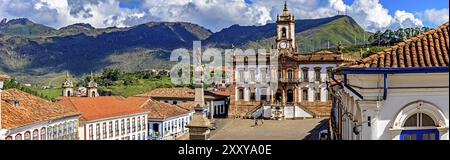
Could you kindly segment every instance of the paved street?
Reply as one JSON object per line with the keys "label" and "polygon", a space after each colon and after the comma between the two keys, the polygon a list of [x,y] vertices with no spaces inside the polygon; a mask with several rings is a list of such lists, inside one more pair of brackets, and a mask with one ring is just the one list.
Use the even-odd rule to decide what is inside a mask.
{"label": "paved street", "polygon": [[319,132],[327,127],[327,122],[325,118],[319,119],[291,120],[274,121],[276,120],[264,120],[264,124],[254,127],[254,120],[246,119],[216,119],[217,130],[211,131],[211,140],[304,140],[302,139],[311,140],[316,140]]}

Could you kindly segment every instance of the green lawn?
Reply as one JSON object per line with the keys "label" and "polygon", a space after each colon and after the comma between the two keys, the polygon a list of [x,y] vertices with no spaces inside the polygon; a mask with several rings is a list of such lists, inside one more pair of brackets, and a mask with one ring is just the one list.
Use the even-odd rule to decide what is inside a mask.
{"label": "green lawn", "polygon": [[100,87],[100,90],[107,91],[111,91],[112,95],[118,95],[122,96],[127,97],[131,96],[148,92],[156,88],[175,87],[175,85],[171,82],[169,78],[165,77],[164,77],[160,79],[150,78],[152,79],[140,79],[136,84],[130,85],[124,85],[105,87]]}
{"label": "green lawn", "polygon": [[35,87],[31,87],[30,89],[35,91],[39,93],[37,94],[42,94],[42,95],[50,100],[53,100],[60,96],[61,96],[62,90],[61,88],[57,88],[45,89]]}

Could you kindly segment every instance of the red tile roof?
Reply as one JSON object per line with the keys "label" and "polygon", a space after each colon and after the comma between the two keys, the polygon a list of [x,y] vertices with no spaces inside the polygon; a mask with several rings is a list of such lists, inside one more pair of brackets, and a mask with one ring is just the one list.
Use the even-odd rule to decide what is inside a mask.
{"label": "red tile roof", "polygon": [[300,54],[296,56],[297,61],[308,63],[312,63],[331,62],[335,62],[333,63],[340,62],[351,62],[355,61],[355,60],[340,53],[333,52],[325,50],[321,50],[310,54]]}
{"label": "red tile roof", "polygon": [[449,63],[449,53],[448,55],[449,47],[449,24],[448,22],[436,28],[424,33],[401,42],[394,46],[390,48],[384,50],[378,53],[362,59],[356,63],[346,64],[339,67],[367,68],[396,68],[419,67],[447,67]]}
{"label": "red tile roof", "polygon": [[[140,97],[150,97],[160,99],[158,98],[164,99],[164,98],[168,99],[172,98],[185,99],[195,99],[195,90],[190,88],[158,88],[146,93],[135,96]],[[206,99],[215,99],[215,97],[208,95],[205,94],[204,97]]]}
{"label": "red tile roof", "polygon": [[230,95],[230,91],[228,91],[224,89],[220,90],[212,90],[207,92],[210,92],[212,94],[225,97],[229,97]]}
{"label": "red tile roof", "polygon": [[148,111],[148,118],[151,119],[164,119],[189,113],[191,111],[178,106],[160,102],[155,100],[149,99],[146,103],[141,106],[141,108],[147,111]]}
{"label": "red tile roof", "polygon": [[193,111],[194,110],[196,106],[196,102],[186,102],[182,103],[176,105],[187,110]]}
{"label": "red tile roof", "polygon": [[[45,121],[66,117],[75,116],[79,116],[81,113],[76,110],[72,108],[63,106],[40,98],[36,96],[32,95],[16,89],[9,89],[2,91],[1,96],[1,110],[2,118],[1,122],[3,128],[10,129],[21,127],[32,124]],[[15,106],[15,101],[19,102],[19,106]]]}
{"label": "red tile roof", "polygon": [[9,76],[4,74],[0,73],[0,81],[3,81],[10,78]]}
{"label": "red tile roof", "polygon": [[80,111],[82,115],[81,119],[87,121],[105,118],[130,115],[133,114],[146,113],[147,111],[139,107],[139,100],[126,100],[125,98],[116,96],[102,96],[100,97],[60,97],[58,103],[66,106],[75,108]]}

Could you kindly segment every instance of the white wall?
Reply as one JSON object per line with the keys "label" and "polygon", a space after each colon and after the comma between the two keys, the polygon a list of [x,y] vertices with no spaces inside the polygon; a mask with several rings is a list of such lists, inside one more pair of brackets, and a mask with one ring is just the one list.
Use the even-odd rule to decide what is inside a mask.
{"label": "white wall", "polygon": [[[147,124],[148,120],[147,117],[147,113],[139,113],[141,114],[125,115],[126,116],[113,117],[91,121],[83,122],[81,127],[79,129],[79,136],[81,140],[133,140],[133,135],[135,140],[147,140]],[[100,138],[97,137],[97,124],[101,125],[100,126]],[[103,134],[104,132],[103,124],[106,123],[106,139]],[[135,130],[133,133],[133,125],[132,121],[133,117],[135,120]],[[119,134],[116,136],[116,120],[118,123],[118,130]],[[130,131],[128,131],[127,124],[127,118],[130,122]],[[93,135],[92,139],[91,139],[90,134],[90,127],[92,124],[92,131]],[[110,122],[112,122],[112,136],[110,136]],[[125,127],[125,134],[122,134],[122,128]],[[122,120],[124,120],[124,127],[121,123]],[[138,117],[140,119],[140,123],[137,122]],[[138,129],[140,125],[140,130]]]}
{"label": "white wall", "polygon": [[[26,132],[30,132],[30,140],[76,140],[78,139],[77,134],[79,124],[78,123],[78,116],[70,116],[72,117],[67,117],[59,119],[49,120],[51,121],[45,121],[28,125],[18,128],[10,129],[8,135],[7,134],[5,138],[12,138],[14,141],[16,137],[19,133],[21,135],[21,139],[24,140],[25,138],[25,134]],[[53,130],[51,133],[51,137],[49,137],[49,127],[54,128],[58,128],[56,138],[53,134]],[[37,139],[33,139],[33,132],[38,129],[38,137]],[[43,130],[45,133],[44,139],[41,139],[41,134]],[[70,129],[68,124],[72,124],[74,125],[70,126],[74,128]],[[66,129],[65,127],[66,132],[64,132],[64,124],[66,124]],[[61,133],[59,132],[59,128],[61,128]]]}
{"label": "white wall", "polygon": [[[149,126],[148,127],[148,131],[149,135],[148,139],[155,140],[167,140],[174,139],[176,135],[180,136],[184,134],[188,133],[189,129],[188,130],[187,126],[190,122],[192,118],[193,112],[190,113],[178,116],[168,118],[163,120],[155,119],[149,119],[148,122]],[[156,133],[153,129],[153,124],[159,124],[159,129],[160,133],[158,137],[153,135]]]}
{"label": "white wall", "polygon": [[336,66],[336,64],[299,64],[299,76],[300,80],[302,80],[303,80],[303,68],[308,68],[308,76],[309,82],[305,82],[301,81],[301,82],[299,89],[299,100],[302,101],[302,93],[303,95],[302,89],[304,88],[308,88],[308,101],[310,102],[314,102],[315,100],[315,85],[316,87],[315,78],[315,70],[313,70],[317,67],[321,68],[320,73],[321,71],[320,76],[321,80],[318,84],[321,92],[320,99],[321,102],[326,102],[328,99],[328,94],[326,82],[327,74],[327,68],[331,67],[332,68]]}
{"label": "white wall", "polygon": [[[388,84],[389,86],[387,100],[382,100],[383,93],[383,89],[363,89],[355,87],[353,88],[363,95],[365,101],[355,101],[359,99],[347,91],[342,98],[345,110],[350,112],[355,116],[360,114],[359,123],[363,122],[361,134],[357,136],[352,133],[353,123],[343,123],[344,139],[359,139],[357,138],[367,139],[386,140],[399,139],[401,130],[393,128],[395,119],[399,114],[403,114],[405,107],[414,102],[421,101],[429,103],[436,107],[436,111],[442,113],[444,118],[444,125],[439,129],[440,133],[440,139],[449,140],[449,134],[448,130],[449,122],[449,90],[448,86],[449,83],[448,74],[412,74],[388,75]],[[383,87],[383,78],[379,75],[365,75],[353,76],[349,76],[349,82],[353,85],[366,88]],[[371,118],[371,125],[369,128],[367,121],[369,115]]]}

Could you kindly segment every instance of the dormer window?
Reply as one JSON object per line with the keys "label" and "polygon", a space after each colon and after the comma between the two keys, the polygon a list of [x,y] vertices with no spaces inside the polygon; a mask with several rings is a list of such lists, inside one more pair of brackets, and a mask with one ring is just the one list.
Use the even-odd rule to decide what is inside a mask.
{"label": "dormer window", "polygon": [[17,100],[10,100],[8,101],[11,106],[16,107],[20,107],[20,102]]}

